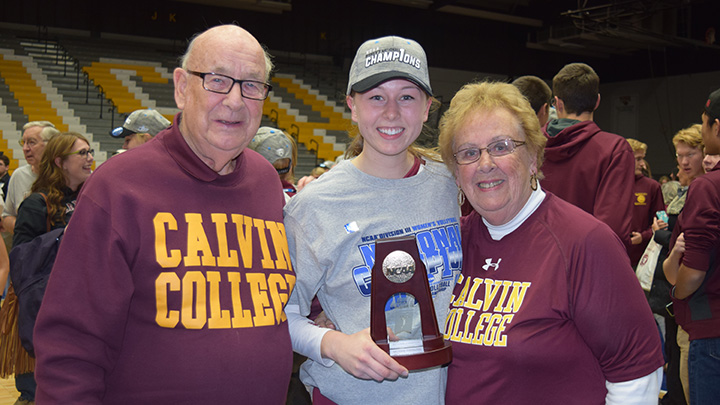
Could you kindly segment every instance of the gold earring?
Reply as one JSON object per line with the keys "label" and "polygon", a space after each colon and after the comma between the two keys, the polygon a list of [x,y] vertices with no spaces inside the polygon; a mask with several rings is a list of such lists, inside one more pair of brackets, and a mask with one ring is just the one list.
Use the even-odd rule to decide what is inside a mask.
{"label": "gold earring", "polygon": [[530,182],[531,188],[533,191],[537,190],[538,186],[537,174],[534,171],[531,176]]}
{"label": "gold earring", "polygon": [[464,205],[465,201],[465,196],[461,188],[459,186],[458,188],[458,194],[457,198],[458,204],[461,208]]}

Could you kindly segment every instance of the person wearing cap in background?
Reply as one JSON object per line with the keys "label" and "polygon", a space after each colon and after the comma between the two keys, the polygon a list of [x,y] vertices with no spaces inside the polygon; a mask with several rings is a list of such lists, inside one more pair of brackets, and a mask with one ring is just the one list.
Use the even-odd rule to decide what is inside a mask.
{"label": "person wearing cap in background", "polygon": [[37,357],[38,403],[57,404],[285,404],[291,374],[292,350],[284,308],[295,282],[282,221],[284,198],[277,172],[261,155],[247,148],[261,124],[263,104],[272,87],[268,82],[273,65],[269,56],[255,37],[237,25],[217,25],[194,37],[173,73],[175,102],[180,111],[174,118],[174,124],[140,147],[107,160],[87,181],[61,244],[33,334]]}
{"label": "person wearing cap in background", "polygon": [[[351,159],[342,161],[292,198],[285,208],[285,224],[291,256],[297,275],[296,285],[286,309],[294,350],[310,359],[301,367],[300,378],[311,388],[314,404],[381,403],[436,404],[444,402],[447,367],[437,367],[411,373],[374,343],[370,335],[370,282],[375,240],[395,236],[415,236],[427,269],[438,325],[444,325],[452,291],[462,263],[458,223],[459,215],[458,190],[452,176],[436,156],[414,144],[434,103],[425,52],[417,42],[394,35],[367,41],[360,46],[350,69],[346,100],[356,127],[347,155]],[[334,330],[317,326],[308,320],[312,299],[316,294]],[[416,310],[414,299],[400,293],[386,309]],[[390,315],[387,325],[396,332],[416,336],[417,328],[406,331],[399,327],[401,320]],[[404,319],[416,327],[419,319]]]}
{"label": "person wearing cap in background", "polygon": [[110,133],[115,138],[124,138],[122,149],[129,150],[141,145],[150,140],[154,136],[171,125],[171,122],[155,110],[149,109],[143,110],[136,110],[129,115],[122,126],[113,129]]}
{"label": "person wearing cap in background", "polygon": [[[671,293],[676,322],[688,333],[690,342],[688,359],[689,397],[691,405],[716,403],[720,397],[720,356],[720,277],[720,193],[720,165],[715,165],[710,172],[693,180],[688,189],[686,203],[674,229],[670,244],[671,252],[663,264],[663,269],[668,281],[674,285]],[[701,117],[702,125],[701,131],[706,153],[713,155],[720,154],[720,88],[711,93],[707,100]]]}
{"label": "person wearing cap in background", "polygon": [[260,127],[257,133],[250,143],[249,148],[259,153],[273,165],[278,173],[285,193],[286,202],[298,192],[293,184],[294,176],[294,171],[297,159],[297,150],[295,141],[283,131],[275,128],[266,127]]}
{"label": "person wearing cap in background", "polygon": [[323,174],[330,170],[331,168],[335,166],[335,162],[327,160],[319,164],[311,170],[310,174],[301,178],[297,183],[296,187],[299,192],[301,190],[311,182],[319,178]]}

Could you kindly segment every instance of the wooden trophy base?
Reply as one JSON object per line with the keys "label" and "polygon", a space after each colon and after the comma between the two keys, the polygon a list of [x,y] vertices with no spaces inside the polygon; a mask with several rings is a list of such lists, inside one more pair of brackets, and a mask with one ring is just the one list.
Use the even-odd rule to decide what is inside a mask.
{"label": "wooden trophy base", "polygon": [[[402,365],[410,370],[419,370],[447,364],[452,360],[452,350],[450,342],[445,341],[439,330],[425,266],[420,258],[415,235],[395,238],[376,240],[375,259],[371,278],[371,336],[378,346],[387,352]],[[388,332],[385,308],[388,301],[392,296],[399,293],[405,293],[414,297],[418,306],[421,320],[422,339],[401,341],[398,345],[388,341]],[[396,347],[391,350],[391,343]]]}
{"label": "wooden trophy base", "polygon": [[[442,346],[434,349],[425,349],[425,351],[421,353],[409,355],[396,355],[392,357],[400,364],[409,370],[416,371],[435,367],[449,364],[452,360],[452,346],[450,342],[443,340],[440,342]],[[380,348],[389,353],[390,351],[389,344],[384,342],[376,342]]]}

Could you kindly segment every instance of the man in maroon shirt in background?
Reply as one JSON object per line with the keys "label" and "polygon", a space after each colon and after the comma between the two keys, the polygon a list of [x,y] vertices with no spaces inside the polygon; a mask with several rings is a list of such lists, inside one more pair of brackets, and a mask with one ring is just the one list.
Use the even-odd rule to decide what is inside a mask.
{"label": "man in maroon shirt in background", "polygon": [[[690,185],[685,206],[674,229],[671,244],[671,253],[664,263],[664,272],[669,282],[675,284],[672,294],[677,322],[688,332],[690,342],[688,363],[690,404],[704,404],[717,403],[720,392],[720,330],[720,166],[716,165],[710,172],[695,179]],[[709,95],[702,116],[702,136],[707,154],[720,154],[720,88]]]}
{"label": "man in maroon shirt in background", "polygon": [[564,66],[553,79],[554,101],[558,119],[550,120],[543,130],[548,139],[545,150],[545,161],[542,168],[544,176],[542,187],[591,214],[609,226],[626,246],[630,245],[634,175],[634,159],[632,151],[624,138],[618,135],[602,131],[593,121],[593,114],[600,104],[599,77],[591,67],[582,63],[574,63]]}
{"label": "man in maroon shirt in background", "polygon": [[628,137],[627,141],[633,150],[635,161],[635,180],[634,187],[632,219],[631,226],[631,245],[627,248],[633,269],[635,268],[640,260],[649,241],[653,235],[652,227],[653,219],[657,211],[664,210],[664,203],[660,184],[652,178],[647,177],[642,173],[645,166],[645,157],[647,149],[647,144]]}

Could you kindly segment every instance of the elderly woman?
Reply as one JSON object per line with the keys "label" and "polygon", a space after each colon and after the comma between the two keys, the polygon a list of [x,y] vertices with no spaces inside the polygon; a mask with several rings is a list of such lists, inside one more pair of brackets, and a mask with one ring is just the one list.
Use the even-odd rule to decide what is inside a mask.
{"label": "elderly woman", "polygon": [[461,220],[464,263],[462,273],[457,282],[446,323],[445,338],[453,342],[454,359],[449,367],[446,403],[469,403],[548,404],[657,403],[663,363],[658,332],[621,241],[608,226],[576,207],[543,190],[539,181],[545,141],[535,114],[530,105],[513,85],[501,83],[467,84],[456,94],[441,121],[440,147],[443,158],[475,211]]}

